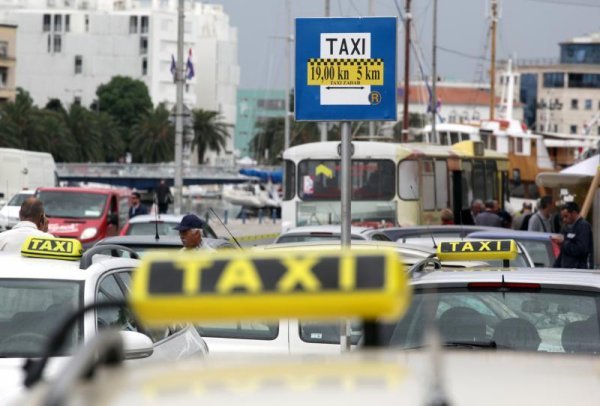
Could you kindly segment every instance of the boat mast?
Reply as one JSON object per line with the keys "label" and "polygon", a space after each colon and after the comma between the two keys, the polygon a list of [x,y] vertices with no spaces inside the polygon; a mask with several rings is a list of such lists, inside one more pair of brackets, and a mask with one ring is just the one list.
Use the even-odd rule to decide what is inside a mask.
{"label": "boat mast", "polygon": [[433,36],[432,59],[432,74],[431,105],[432,121],[431,125],[432,130],[431,134],[432,138],[432,142],[438,142],[438,139],[436,129],[437,100],[436,87],[437,89],[437,7],[438,1],[434,0],[433,5]]}
{"label": "boat mast", "polygon": [[495,64],[496,58],[496,41],[497,19],[497,13],[498,7],[497,0],[491,0],[491,57],[490,80],[490,97],[489,108],[490,112],[489,117],[490,120],[494,120],[495,116],[495,74],[496,68]]}
{"label": "boat mast", "polygon": [[406,0],[405,17],[405,33],[404,56],[405,60],[404,81],[404,94],[403,117],[403,128],[401,138],[402,142],[408,142],[409,113],[409,95],[410,87],[409,83],[410,71],[410,30],[412,18],[411,13],[411,0]]}

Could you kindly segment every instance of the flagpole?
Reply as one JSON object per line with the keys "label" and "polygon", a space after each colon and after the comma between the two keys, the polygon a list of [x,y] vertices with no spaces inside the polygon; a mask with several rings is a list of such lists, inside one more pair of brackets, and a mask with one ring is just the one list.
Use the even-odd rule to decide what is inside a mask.
{"label": "flagpole", "polygon": [[183,96],[184,74],[183,38],[184,34],[184,0],[178,0],[178,24],[177,47],[177,62],[175,78],[176,82],[176,106],[175,129],[175,163],[174,186],[174,214],[179,215],[182,211],[182,197],[183,175],[182,161],[183,155],[182,147],[183,141]]}

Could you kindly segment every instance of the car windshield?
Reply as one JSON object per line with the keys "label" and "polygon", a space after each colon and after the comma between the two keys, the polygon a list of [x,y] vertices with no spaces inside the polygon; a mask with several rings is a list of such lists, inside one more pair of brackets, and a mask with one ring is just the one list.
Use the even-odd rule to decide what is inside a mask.
{"label": "car windshield", "polygon": [[158,231],[158,235],[179,235],[179,232],[173,228],[179,224],[175,222],[171,223],[167,222],[151,222],[147,223],[131,223],[127,230],[126,235],[154,235]]}
{"label": "car windshield", "polygon": [[47,217],[70,218],[100,218],[106,205],[107,195],[103,194],[77,192],[55,191],[40,191],[38,197],[43,203]]}
{"label": "car windshield", "polygon": [[[72,281],[18,279],[2,279],[0,283],[0,322],[2,326],[0,330],[0,357],[39,357],[46,347],[48,339],[63,319],[82,306],[82,283]],[[82,325],[78,324],[68,336],[59,355],[69,354],[82,337]]]}
{"label": "car windshield", "polygon": [[554,262],[554,256],[552,252],[551,243],[550,241],[522,240],[518,240],[529,254],[536,267],[552,267]]}
{"label": "car windshield", "polygon": [[[277,240],[277,244],[287,243],[306,242],[321,241],[325,241],[340,240],[341,236],[338,234],[308,234],[304,235],[286,235],[280,236]],[[362,240],[364,239],[357,236],[351,236],[351,240]]]}
{"label": "car windshield", "polygon": [[27,198],[33,196],[30,194],[22,193],[18,193],[11,198],[7,205],[8,206],[16,206],[20,207],[22,204]]}
{"label": "car windshield", "polygon": [[444,343],[449,346],[484,347],[525,351],[584,353],[600,353],[599,307],[600,301],[600,294],[568,290],[526,289],[516,290],[506,289],[486,290],[453,288],[434,291],[415,290],[411,306],[405,317],[396,325],[389,344],[407,349],[423,346],[427,315],[434,314],[434,319]]}

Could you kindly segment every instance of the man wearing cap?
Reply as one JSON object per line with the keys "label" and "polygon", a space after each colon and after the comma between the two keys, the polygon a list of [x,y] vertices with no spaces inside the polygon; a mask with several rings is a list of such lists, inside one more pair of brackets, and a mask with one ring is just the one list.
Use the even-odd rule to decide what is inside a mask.
{"label": "man wearing cap", "polygon": [[48,233],[48,220],[45,214],[43,203],[38,199],[34,197],[28,197],[22,204],[19,213],[19,221],[11,230],[0,233],[0,251],[9,252],[20,252],[22,246],[26,239],[30,236],[44,237],[53,238],[54,236]]}
{"label": "man wearing cap", "polygon": [[183,245],[182,251],[205,250],[214,251],[214,249],[206,244],[203,243],[202,238],[202,230],[204,223],[199,217],[194,214],[187,214],[182,219],[178,226],[174,227],[174,229],[179,231],[179,235]]}

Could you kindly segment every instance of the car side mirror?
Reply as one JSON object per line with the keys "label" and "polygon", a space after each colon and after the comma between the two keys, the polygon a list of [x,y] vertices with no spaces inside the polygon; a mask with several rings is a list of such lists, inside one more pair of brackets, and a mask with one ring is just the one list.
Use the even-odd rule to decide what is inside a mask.
{"label": "car side mirror", "polygon": [[133,331],[119,331],[120,334],[123,341],[124,352],[124,356],[127,360],[146,358],[153,354],[154,349],[152,340],[147,335]]}

